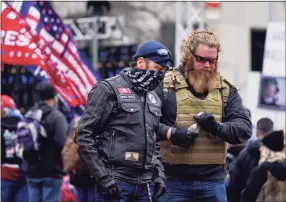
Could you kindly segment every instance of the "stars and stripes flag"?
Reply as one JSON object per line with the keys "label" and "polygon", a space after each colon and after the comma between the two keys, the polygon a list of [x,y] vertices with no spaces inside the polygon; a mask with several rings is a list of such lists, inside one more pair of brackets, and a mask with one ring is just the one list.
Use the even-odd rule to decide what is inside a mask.
{"label": "stars and stripes flag", "polygon": [[77,48],[70,31],[67,26],[63,23],[61,19],[53,9],[48,1],[21,1],[16,4],[15,8],[25,19],[30,26],[32,30],[39,34],[41,40],[46,46],[44,50],[45,53],[49,59],[49,66],[45,70],[50,77],[50,81],[58,92],[66,99],[69,104],[73,107],[86,103],[88,93],[92,87],[96,82],[95,78],[89,70],[87,66],[81,61]]}

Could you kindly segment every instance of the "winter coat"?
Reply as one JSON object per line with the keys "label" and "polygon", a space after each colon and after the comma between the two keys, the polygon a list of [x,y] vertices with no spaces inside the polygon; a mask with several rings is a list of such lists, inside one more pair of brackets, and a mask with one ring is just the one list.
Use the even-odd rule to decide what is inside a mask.
{"label": "winter coat", "polygon": [[227,188],[227,195],[228,201],[239,201],[241,192],[244,188],[247,182],[251,170],[257,166],[260,158],[260,153],[259,149],[261,145],[261,141],[259,138],[258,140],[250,141],[249,142],[246,147],[242,150],[237,158],[236,162],[232,169],[229,181],[229,185]]}
{"label": "winter coat", "polygon": [[286,156],[285,152],[268,152],[267,157],[262,153],[267,153],[262,151],[261,157],[259,163],[259,165],[255,168],[253,170],[250,174],[247,184],[245,188],[241,194],[241,201],[286,201]]}

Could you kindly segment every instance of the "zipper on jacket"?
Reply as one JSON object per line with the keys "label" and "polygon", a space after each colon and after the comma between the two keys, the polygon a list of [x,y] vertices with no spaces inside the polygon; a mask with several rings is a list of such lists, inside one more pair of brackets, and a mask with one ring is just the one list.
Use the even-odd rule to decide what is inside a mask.
{"label": "zipper on jacket", "polygon": [[115,133],[113,130],[111,138],[111,152],[110,150],[111,153],[110,158],[113,159],[114,157],[115,143]]}
{"label": "zipper on jacket", "polygon": [[145,141],[146,141],[145,146],[146,150],[145,148],[145,155],[146,155],[144,160],[143,161],[143,169],[145,169],[145,166],[148,153],[148,149],[147,147],[148,143],[147,130],[147,126],[145,118],[145,114],[146,94],[148,93],[143,92],[143,96],[140,98],[142,98],[143,108],[143,119],[144,125]]}

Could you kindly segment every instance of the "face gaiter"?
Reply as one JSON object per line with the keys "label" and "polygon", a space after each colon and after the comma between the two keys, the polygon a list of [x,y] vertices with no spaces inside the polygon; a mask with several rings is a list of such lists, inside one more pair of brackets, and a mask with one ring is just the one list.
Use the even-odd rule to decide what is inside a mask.
{"label": "face gaiter", "polygon": [[132,69],[127,71],[126,74],[130,79],[130,80],[133,85],[133,89],[136,91],[151,91],[155,89],[159,84],[162,80],[164,76],[164,73],[162,72],[150,70],[143,70],[134,68]]}

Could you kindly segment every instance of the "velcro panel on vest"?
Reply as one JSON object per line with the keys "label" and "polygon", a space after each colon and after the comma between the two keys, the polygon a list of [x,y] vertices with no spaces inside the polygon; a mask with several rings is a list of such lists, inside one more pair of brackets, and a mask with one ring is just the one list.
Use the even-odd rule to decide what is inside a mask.
{"label": "velcro panel on vest", "polygon": [[171,165],[185,164],[192,165],[199,165],[218,164],[220,165],[225,163],[225,157],[226,159],[225,150],[225,143],[219,138],[211,136],[213,135],[208,135],[200,134],[200,137],[195,140],[194,144],[191,145],[189,149],[185,149],[181,147],[174,145],[167,141],[160,142],[161,154],[163,162],[167,163]]}

